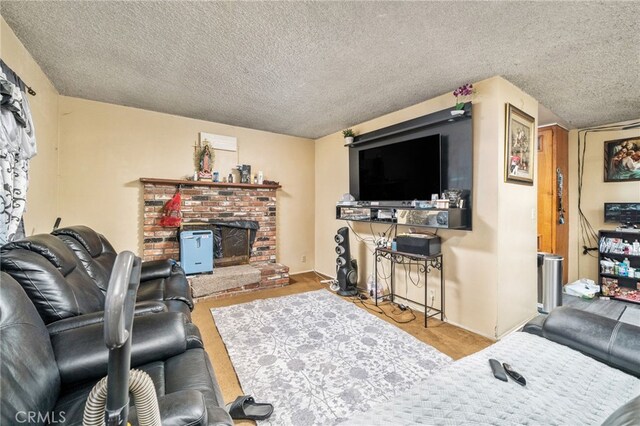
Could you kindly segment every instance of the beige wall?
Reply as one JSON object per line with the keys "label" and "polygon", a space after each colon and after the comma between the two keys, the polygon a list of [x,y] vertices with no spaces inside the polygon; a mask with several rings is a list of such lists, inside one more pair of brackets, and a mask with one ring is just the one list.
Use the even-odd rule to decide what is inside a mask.
{"label": "beige wall", "polygon": [[[266,179],[279,181],[283,188],[278,191],[277,216],[278,261],[290,267],[292,273],[314,269],[314,144],[311,140],[192,119],[121,106],[60,96],[60,213],[64,225],[85,224],[105,234],[118,250],[142,251],[142,192],[139,177],[180,178],[193,173],[193,147],[200,131],[237,137],[239,162],[253,165],[251,170],[262,170]],[[306,256],[306,263],[301,262],[302,256]]]}
{"label": "beige wall", "polygon": [[[448,321],[489,337],[499,337],[509,330],[534,316],[536,312],[536,226],[535,217],[536,195],[535,188],[504,183],[503,168],[505,104],[508,101],[533,116],[537,116],[537,102],[501,77],[495,77],[475,84],[477,92],[473,99],[474,179],[473,231],[439,230],[443,240],[446,288],[446,309]],[[315,154],[316,200],[315,204],[316,270],[335,277],[334,233],[346,222],[335,220],[335,204],[342,194],[348,192],[348,151],[339,132],[317,140]],[[441,96],[352,127],[360,134],[451,107],[453,100],[449,93]],[[359,242],[351,234],[352,254],[359,261],[359,281],[364,283],[373,270],[372,243]],[[401,282],[398,287],[400,294],[420,301],[424,290]],[[364,238],[372,238],[367,224],[354,224],[354,230]],[[374,224],[374,232],[382,232],[386,227]]]}
{"label": "beige wall", "polygon": [[[588,133],[585,148],[584,167],[582,193],[582,210],[596,232],[602,229],[615,229],[616,224],[604,223],[603,210],[605,202],[640,202],[640,182],[636,181],[623,183],[617,182],[604,182],[604,141],[613,140],[631,137],[640,137],[640,129],[621,131],[594,132]],[[580,233],[578,210],[578,130],[571,130],[569,134],[569,160],[570,204],[569,260],[570,264],[569,275],[569,283],[581,278],[588,278],[598,282],[598,271],[597,252],[593,252],[589,255],[582,254],[584,244],[579,237]],[[581,139],[584,143],[584,132],[581,132]]]}
{"label": "beige wall", "polygon": [[57,215],[57,189],[56,182],[58,170],[58,92],[4,20],[0,17],[0,55],[7,65],[38,93],[35,97],[28,94],[28,99],[32,112],[36,135],[38,153],[32,160],[30,166],[30,184],[27,196],[27,210],[25,214],[25,230],[28,236],[35,233],[50,232]]}
{"label": "beige wall", "polygon": [[[537,163],[534,162],[534,186],[504,183],[504,168],[503,159],[505,155],[505,103],[509,103],[537,119],[538,109],[537,101],[506,80],[499,79],[498,90],[498,157],[499,161],[498,196],[498,248],[497,255],[498,285],[497,316],[496,336],[502,336],[520,326],[525,321],[537,315]],[[537,138],[537,126],[533,141],[535,149]]]}

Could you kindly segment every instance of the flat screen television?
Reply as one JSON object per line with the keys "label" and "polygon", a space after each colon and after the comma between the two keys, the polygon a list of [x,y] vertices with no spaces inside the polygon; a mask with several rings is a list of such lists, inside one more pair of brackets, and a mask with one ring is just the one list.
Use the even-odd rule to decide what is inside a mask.
{"label": "flat screen television", "polygon": [[604,221],[610,223],[629,224],[633,224],[637,225],[640,224],[640,203],[604,203]]}
{"label": "flat screen television", "polygon": [[383,201],[430,200],[432,194],[441,194],[441,134],[435,134],[427,136],[389,144],[360,148],[357,153],[358,159],[358,175],[357,182],[352,178],[350,191],[361,201]]}

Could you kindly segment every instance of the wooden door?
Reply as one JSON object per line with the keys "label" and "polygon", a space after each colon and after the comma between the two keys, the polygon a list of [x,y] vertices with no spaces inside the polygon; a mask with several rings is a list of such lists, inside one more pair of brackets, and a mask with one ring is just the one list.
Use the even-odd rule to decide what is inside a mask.
{"label": "wooden door", "polygon": [[[556,181],[556,190],[554,194],[555,203],[554,208],[556,212],[555,233],[555,252],[564,257],[563,279],[563,283],[568,283],[569,255],[569,181],[568,177],[569,173],[568,164],[569,164],[568,143],[568,131],[563,128],[558,126],[554,126],[553,131],[555,166],[555,170],[559,170],[563,177],[562,194],[558,194],[558,187]],[[560,223],[560,216],[562,216],[564,223]]]}
{"label": "wooden door", "polygon": [[567,283],[568,275],[568,131],[556,125],[538,129],[538,218],[538,251],[560,254],[564,258],[563,283]]}
{"label": "wooden door", "polygon": [[555,219],[554,200],[554,195],[555,173],[552,172],[554,168],[553,147],[553,132],[551,128],[547,128],[538,130],[538,157],[537,162],[538,166],[538,203],[537,207],[538,251],[553,253],[555,246],[555,228],[554,223]]}

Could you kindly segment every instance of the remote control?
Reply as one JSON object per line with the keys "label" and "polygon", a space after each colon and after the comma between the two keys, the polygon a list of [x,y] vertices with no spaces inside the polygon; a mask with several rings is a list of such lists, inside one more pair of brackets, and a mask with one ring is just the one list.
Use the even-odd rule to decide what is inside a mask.
{"label": "remote control", "polygon": [[505,363],[503,365],[504,369],[509,376],[520,385],[525,386],[526,384],[526,380],[524,377],[514,370],[512,368],[509,364]]}
{"label": "remote control", "polygon": [[505,370],[500,362],[495,359],[489,359],[489,361],[494,377],[502,381],[507,382],[508,380]]}

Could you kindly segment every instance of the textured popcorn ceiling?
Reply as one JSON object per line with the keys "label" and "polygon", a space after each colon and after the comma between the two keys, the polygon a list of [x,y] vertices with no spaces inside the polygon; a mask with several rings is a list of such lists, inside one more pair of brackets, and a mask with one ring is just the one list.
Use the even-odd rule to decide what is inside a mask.
{"label": "textured popcorn ceiling", "polygon": [[584,127],[640,117],[640,2],[295,2],[22,2],[2,1],[1,14],[62,94],[281,133],[315,138],[448,92],[465,83],[500,74],[540,101],[571,127]]}

